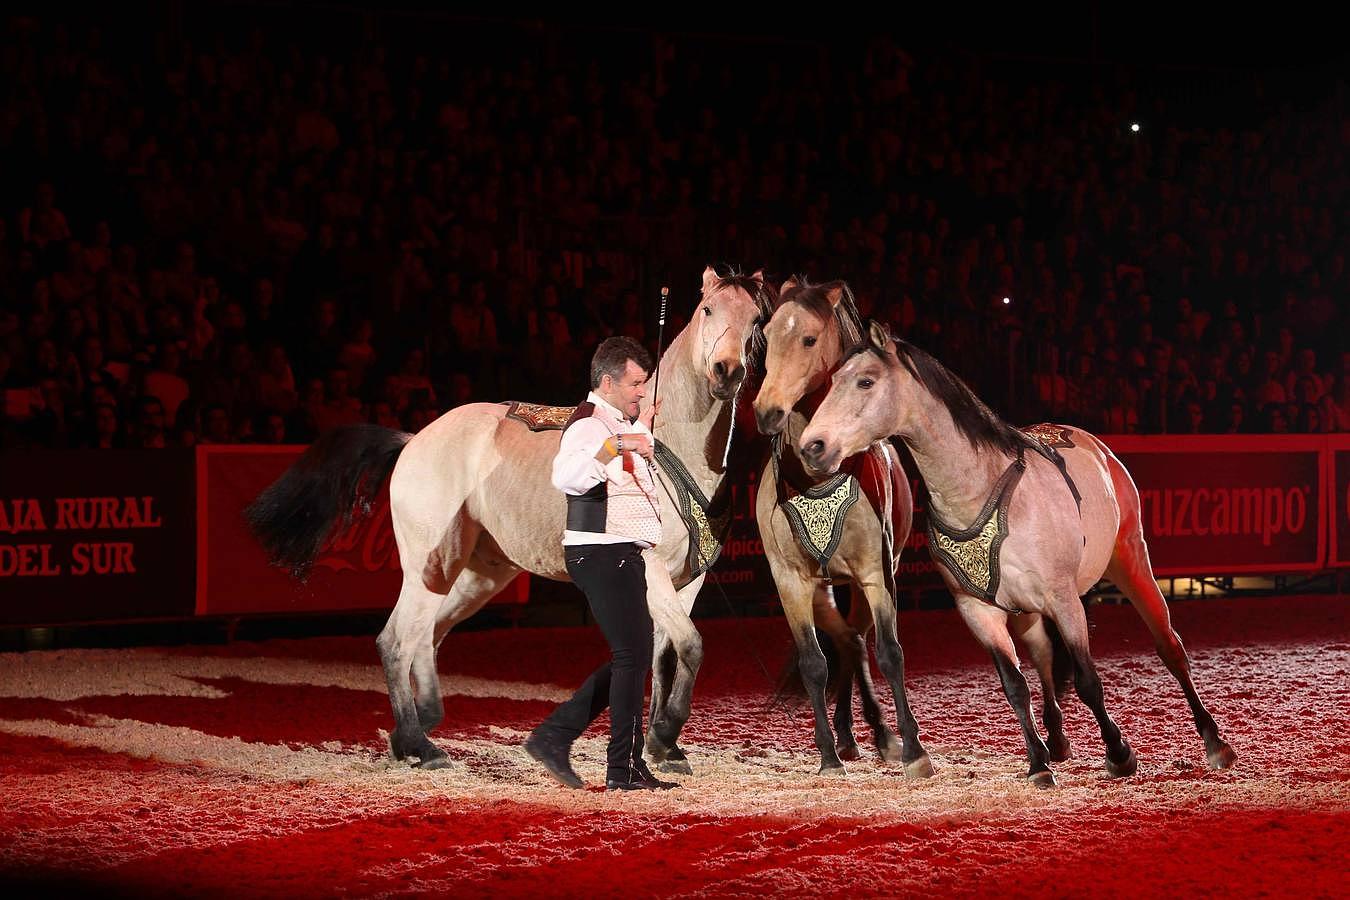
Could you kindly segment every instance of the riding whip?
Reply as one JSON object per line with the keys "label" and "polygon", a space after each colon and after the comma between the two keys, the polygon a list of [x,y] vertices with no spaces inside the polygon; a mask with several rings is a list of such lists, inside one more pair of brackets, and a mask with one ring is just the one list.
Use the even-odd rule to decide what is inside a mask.
{"label": "riding whip", "polygon": [[658,397],[659,385],[660,361],[663,348],[663,331],[666,318],[667,304],[669,293],[669,286],[661,286],[661,299],[658,322],[658,340],[656,358],[656,369],[653,386],[653,405]]}

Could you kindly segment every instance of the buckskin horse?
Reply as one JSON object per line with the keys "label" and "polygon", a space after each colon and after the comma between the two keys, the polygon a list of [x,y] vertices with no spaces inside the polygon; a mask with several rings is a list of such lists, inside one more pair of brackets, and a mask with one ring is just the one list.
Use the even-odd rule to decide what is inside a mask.
{"label": "buckskin horse", "polygon": [[926,352],[890,336],[882,325],[872,323],[865,338],[833,375],[830,389],[797,443],[806,466],[819,473],[834,472],[843,460],[879,439],[897,434],[909,447],[930,492],[930,545],[963,619],[992,655],[1006,695],[1021,725],[1029,762],[1028,778],[1037,786],[1052,787],[1051,756],[1031,717],[1028,685],[1018,666],[1008,621],[1051,620],[1068,651],[1078,696],[1095,714],[1106,749],[1106,771],[1115,778],[1135,773],[1137,757],[1105,709],[1102,685],[1089,651],[1088,628],[1081,596],[1105,575],[1125,593],[1152,633],[1158,653],[1185,693],[1212,769],[1229,768],[1237,758],[1198,696],[1190,675],[1190,662],[1154,578],[1143,533],[1138,491],[1125,467],[1099,439],[1078,428],[1044,424],[1022,432],[1000,419],[957,377]]}
{"label": "buckskin horse", "polygon": [[[248,522],[274,562],[302,577],[333,532],[366,511],[386,477],[403,581],[395,607],[377,639],[395,722],[389,745],[394,756],[428,769],[447,765],[447,756],[427,736],[444,715],[435,654],[448,630],[478,610],[521,571],[567,581],[561,543],[566,500],[550,483],[551,463],[569,410],[518,404],[471,403],[451,410],[415,435],[370,425],[339,428],[321,437],[247,509]],[[677,739],[688,717],[693,686],[702,657],[702,641],[689,616],[717,542],[707,527],[707,508],[724,484],[736,395],[745,375],[746,347],[756,321],[772,311],[761,275],[720,277],[709,267],[703,274],[701,298],[693,316],[658,362],[662,409],[655,423],[658,463],[674,491],[661,491],[663,533],[661,543],[647,551],[648,601],[657,631],[655,660],[675,658],[669,682],[663,665],[655,666],[646,746],[649,759],[690,771]]]}
{"label": "buckskin horse", "polygon": [[[823,353],[837,360],[861,338],[862,323],[846,284],[840,280],[815,286],[792,277],[781,286],[778,309],[756,337],[755,355],[764,357],[764,374],[753,405],[760,432],[773,436],[774,452],[761,477],[756,499],[756,518],[796,651],[798,666],[815,714],[815,739],[821,755],[821,774],[842,774],[843,761],[861,757],[851,732],[851,678],[857,681],[865,715],[883,761],[902,763],[908,777],[932,776],[934,769],[920,742],[904,686],[903,657],[897,634],[894,573],[912,524],[913,504],[908,478],[888,442],[876,442],[845,464],[847,471],[830,478],[806,472],[794,448],[813,403],[812,395],[826,387],[832,363],[817,358]],[[875,624],[877,661],[895,699],[901,741],[889,730],[872,689],[865,638]],[[826,663],[814,629],[819,626],[831,638],[840,659],[835,719],[839,745],[832,742],[825,709]],[[846,580],[856,588],[846,622],[835,607],[832,584]],[[797,321],[808,314],[830,321],[804,342]]]}

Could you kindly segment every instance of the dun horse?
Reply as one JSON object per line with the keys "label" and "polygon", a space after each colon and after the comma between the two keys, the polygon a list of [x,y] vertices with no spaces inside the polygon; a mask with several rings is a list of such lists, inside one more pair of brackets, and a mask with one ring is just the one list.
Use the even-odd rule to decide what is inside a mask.
{"label": "dun horse", "polygon": [[887,436],[899,435],[910,449],[930,492],[930,543],[962,617],[993,656],[1006,695],[1021,724],[1029,762],[1028,778],[1040,786],[1054,785],[1050,752],[1032,721],[1028,686],[1018,666],[1008,623],[1045,617],[1055,625],[1072,659],[1076,692],[1096,716],[1106,749],[1106,769],[1112,777],[1133,774],[1138,764],[1134,753],[1105,708],[1102,686],[1089,651],[1087,622],[1080,596],[1105,575],[1125,592],[1153,634],[1158,654],[1183,688],[1212,768],[1228,768],[1237,759],[1191,683],[1189,660],[1153,576],[1143,532],[1138,491],[1121,462],[1094,436],[1073,427],[1041,425],[1024,434],[998,418],[954,375],[924,351],[892,338],[874,322],[866,339],[833,375],[831,388],[798,442],[803,461],[816,472],[831,473],[850,455]]}
{"label": "dun horse", "polygon": [[[919,740],[917,724],[908,704],[903,677],[903,656],[897,636],[894,575],[900,551],[909,537],[913,504],[907,477],[888,442],[877,442],[850,462],[848,475],[826,479],[805,471],[796,452],[796,441],[814,404],[810,395],[828,385],[829,367],[812,365],[798,380],[795,353],[799,335],[793,334],[799,309],[829,319],[830,330],[818,329],[802,352],[817,358],[822,352],[837,361],[861,338],[862,324],[844,282],[809,285],[790,278],[781,288],[781,304],[762,333],[765,376],[754,403],[761,432],[773,435],[776,450],[761,478],[756,500],[757,522],[798,655],[798,663],[815,715],[815,733],[823,774],[843,772],[842,759],[860,758],[851,730],[851,680],[856,680],[862,697],[864,717],[872,729],[880,756],[890,762],[902,762],[909,777],[933,775],[933,767]],[[895,698],[901,741],[897,743],[872,690],[865,639],[875,621],[877,660]],[[832,741],[825,709],[826,665],[813,625],[828,633],[841,659],[835,717],[838,746]],[[835,607],[831,582],[848,580],[856,589],[846,622]],[[792,396],[784,402],[783,382],[793,385]],[[830,346],[816,349],[816,338]]]}
{"label": "dun horse", "polygon": [[[396,724],[390,740],[393,755],[429,769],[446,765],[446,754],[427,738],[444,715],[435,654],[448,630],[478,610],[522,570],[554,580],[567,580],[561,544],[566,500],[549,482],[566,410],[475,402],[451,410],[414,436],[370,425],[339,429],[322,437],[247,510],[251,526],[275,562],[303,576],[335,529],[368,506],[384,480],[389,478],[392,521],[404,578],[394,610],[377,640]],[[662,408],[654,426],[665,483],[678,482],[675,490],[662,492],[663,537],[659,545],[647,551],[648,601],[658,633],[655,660],[674,655],[674,667],[656,665],[646,746],[648,758],[689,771],[677,740],[687,716],[703,645],[688,615],[705,575],[706,539],[691,542],[690,527],[724,481],[735,397],[745,375],[746,347],[757,319],[769,311],[762,276],[719,278],[710,268],[704,271],[701,300],[691,319],[658,362]]]}

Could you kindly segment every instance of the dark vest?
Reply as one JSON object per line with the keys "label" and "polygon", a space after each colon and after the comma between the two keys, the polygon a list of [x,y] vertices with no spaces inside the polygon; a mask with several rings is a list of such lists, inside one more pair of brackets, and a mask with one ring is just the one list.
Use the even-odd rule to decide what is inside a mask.
{"label": "dark vest", "polygon": [[[567,511],[566,530],[596,533],[605,533],[607,521],[607,480],[600,482],[581,495],[567,495]],[[594,416],[595,404],[588,402],[582,402],[563,426],[563,434],[575,422]]]}

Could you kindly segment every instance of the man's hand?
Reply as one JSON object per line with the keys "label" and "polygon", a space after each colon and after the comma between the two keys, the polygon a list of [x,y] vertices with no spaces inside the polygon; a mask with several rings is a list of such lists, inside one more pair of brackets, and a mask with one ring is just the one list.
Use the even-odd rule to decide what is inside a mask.
{"label": "man's hand", "polygon": [[623,453],[635,453],[642,457],[650,462],[654,460],[654,442],[647,434],[639,432],[620,434],[607,439],[595,455],[596,460],[605,464],[620,455],[618,448],[621,441]]}
{"label": "man's hand", "polygon": [[659,411],[661,400],[658,398],[644,411],[640,413],[639,420],[648,430],[652,430],[655,417]]}
{"label": "man's hand", "polygon": [[654,460],[654,445],[652,439],[644,433],[636,432],[622,435],[623,447],[624,451],[636,453],[650,462]]}

